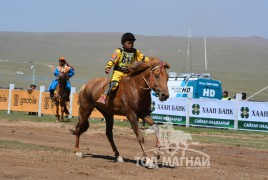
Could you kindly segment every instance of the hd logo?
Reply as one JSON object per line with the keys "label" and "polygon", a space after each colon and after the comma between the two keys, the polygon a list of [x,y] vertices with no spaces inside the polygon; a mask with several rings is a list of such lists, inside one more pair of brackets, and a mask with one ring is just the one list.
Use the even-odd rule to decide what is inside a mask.
{"label": "hd logo", "polygon": [[241,107],[241,118],[248,118],[249,116],[249,108],[247,107]]}
{"label": "hd logo", "polygon": [[198,104],[193,104],[192,107],[192,114],[195,115],[199,115],[200,113],[200,105]]}

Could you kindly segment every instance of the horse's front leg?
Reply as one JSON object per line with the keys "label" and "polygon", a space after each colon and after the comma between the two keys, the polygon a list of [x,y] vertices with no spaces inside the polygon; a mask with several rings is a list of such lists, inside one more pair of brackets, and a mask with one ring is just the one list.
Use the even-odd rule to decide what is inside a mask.
{"label": "horse's front leg", "polygon": [[60,117],[59,112],[59,104],[55,103],[56,107],[56,122],[59,122],[59,115]]}
{"label": "horse's front leg", "polygon": [[64,116],[65,108],[64,103],[61,102],[60,104],[61,108],[61,122],[64,122]]}
{"label": "horse's front leg", "polygon": [[137,116],[134,112],[132,113],[127,114],[127,117],[131,124],[132,128],[136,135],[138,141],[141,147],[143,153],[143,157],[146,159],[145,166],[148,166],[148,168],[155,168],[157,167],[153,160],[152,160],[147,156],[145,147],[144,142],[144,138],[138,126],[138,118]]}
{"label": "horse's front leg", "polygon": [[156,152],[157,159],[161,158],[160,157],[160,137],[159,128],[155,123],[153,119],[152,120],[151,116],[148,115],[144,117],[143,120],[144,121],[149,125],[150,125],[153,130],[154,130],[156,139],[156,148],[157,148],[155,152]]}

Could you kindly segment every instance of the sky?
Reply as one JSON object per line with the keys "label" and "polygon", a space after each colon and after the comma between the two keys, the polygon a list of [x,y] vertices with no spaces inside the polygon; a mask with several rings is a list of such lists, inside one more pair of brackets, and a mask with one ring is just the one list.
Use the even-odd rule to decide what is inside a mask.
{"label": "sky", "polygon": [[67,0],[0,0],[0,31],[46,32],[131,32],[135,34],[153,36],[187,36],[190,28],[192,37],[237,37],[258,36],[268,38],[268,0],[131,0]]}

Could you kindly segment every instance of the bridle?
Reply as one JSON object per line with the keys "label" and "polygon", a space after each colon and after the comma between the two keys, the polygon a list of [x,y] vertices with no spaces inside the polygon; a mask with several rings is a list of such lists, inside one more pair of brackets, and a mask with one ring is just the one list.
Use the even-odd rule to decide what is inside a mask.
{"label": "bridle", "polygon": [[[158,81],[156,77],[154,76],[153,71],[157,69],[158,68],[164,68],[164,62],[160,61],[160,64],[152,68],[150,72],[149,80],[147,81],[144,76],[142,72],[142,75],[143,79],[148,87],[147,88],[141,87],[143,89],[148,90],[152,90],[157,94],[160,92],[156,92],[158,85],[157,81]],[[154,80],[155,78],[156,80],[156,81]]]}

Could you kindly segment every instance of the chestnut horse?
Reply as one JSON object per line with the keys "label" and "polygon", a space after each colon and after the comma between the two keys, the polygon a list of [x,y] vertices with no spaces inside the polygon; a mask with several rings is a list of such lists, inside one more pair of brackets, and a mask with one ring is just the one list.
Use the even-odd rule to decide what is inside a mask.
{"label": "chestnut horse", "polygon": [[[123,158],[120,156],[113,139],[113,126],[114,120],[113,115],[122,115],[126,116],[130,123],[140,145],[144,156],[148,162],[146,164],[150,163],[150,159],[147,156],[144,145],[144,139],[138,126],[139,117],[152,127],[157,135],[159,129],[150,116],[151,110],[151,89],[158,95],[160,101],[164,101],[168,99],[169,95],[167,84],[168,78],[168,74],[166,71],[170,66],[165,62],[163,62],[156,58],[150,57],[150,61],[146,63],[142,62],[136,62],[129,67],[130,73],[121,79],[120,84],[117,90],[111,93],[105,105],[96,102],[104,91],[109,82],[104,78],[96,78],[91,80],[80,90],[78,103],[80,104],[78,116],[79,120],[76,126],[76,129],[70,131],[76,136],[75,141],[75,146],[74,151],[79,158],[83,156],[81,152],[79,152],[79,143],[80,135],[88,129],[89,125],[88,119],[94,108],[101,112],[106,121],[106,135],[115,154],[115,157],[118,162],[123,162]],[[157,145],[158,143],[158,137],[157,139]]]}
{"label": "chestnut horse", "polygon": [[[59,83],[56,89],[56,92],[52,100],[54,101],[56,108],[56,120],[57,122],[62,121],[63,123],[64,119],[64,112],[67,115],[69,115],[69,111],[66,105],[67,99],[68,94],[67,93],[66,86],[68,78],[68,74],[66,73],[60,73],[58,77],[58,81]],[[61,108],[61,115],[59,115],[59,105]]]}

